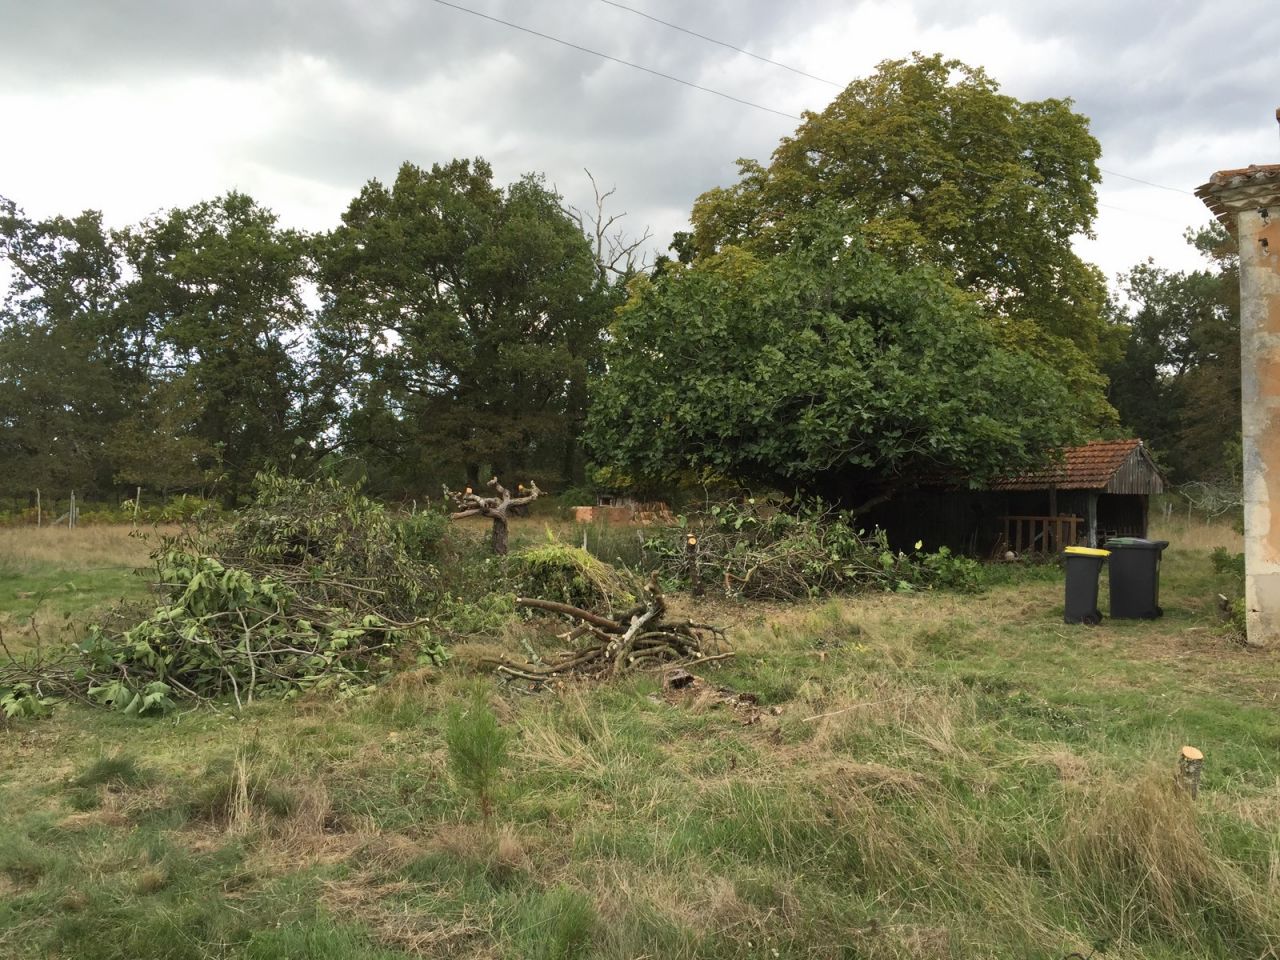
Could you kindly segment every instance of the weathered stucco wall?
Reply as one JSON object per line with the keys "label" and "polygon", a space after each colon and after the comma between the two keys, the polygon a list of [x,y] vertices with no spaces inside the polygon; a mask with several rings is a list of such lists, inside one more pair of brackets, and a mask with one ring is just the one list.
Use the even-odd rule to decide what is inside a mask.
{"label": "weathered stucco wall", "polygon": [[1247,626],[1249,642],[1258,645],[1280,645],[1280,165],[1255,166],[1218,172],[1196,192],[1236,237],[1240,252],[1242,409]]}
{"label": "weathered stucco wall", "polygon": [[1236,235],[1240,243],[1242,402],[1247,617],[1250,641],[1269,645],[1280,642],[1280,190],[1274,207],[1263,206],[1238,212]]}

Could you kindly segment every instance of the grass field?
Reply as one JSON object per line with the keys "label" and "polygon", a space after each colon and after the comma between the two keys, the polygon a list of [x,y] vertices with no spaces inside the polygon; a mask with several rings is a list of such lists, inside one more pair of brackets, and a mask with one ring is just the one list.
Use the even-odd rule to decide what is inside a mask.
{"label": "grass field", "polygon": [[147,589],[146,579],[136,573],[148,560],[147,540],[133,534],[129,527],[86,526],[73,529],[46,526],[38,529],[29,527],[0,527],[0,633],[14,651],[32,646],[38,641],[53,643],[65,642],[88,615],[112,601],[143,596]]}
{"label": "grass field", "polygon": [[[892,594],[780,608],[708,602],[697,615],[729,624],[739,655],[690,691],[666,691],[655,676],[533,694],[497,686],[474,666],[485,643],[464,645],[446,668],[407,673],[369,697],[337,703],[316,697],[231,711],[197,710],[149,722],[65,706],[51,718],[0,729],[0,956],[81,958],[588,958],[1061,958],[1072,951],[1112,958],[1278,957],[1280,943],[1280,657],[1233,643],[1218,623],[1209,549],[1239,546],[1230,530],[1182,523],[1161,534],[1174,542],[1162,571],[1163,620],[1071,628],[1062,623],[1061,575],[1053,566],[1005,579],[978,596]],[[88,530],[82,545],[1,533],[0,567],[10,631],[23,610],[12,598],[70,578],[77,592],[46,596],[50,610],[76,617],[131,585],[139,545],[116,532]],[[478,683],[512,742],[490,823],[451,775],[444,734],[450,712]],[[1171,788],[1173,758],[1185,742],[1207,755],[1201,796],[1194,802]]]}

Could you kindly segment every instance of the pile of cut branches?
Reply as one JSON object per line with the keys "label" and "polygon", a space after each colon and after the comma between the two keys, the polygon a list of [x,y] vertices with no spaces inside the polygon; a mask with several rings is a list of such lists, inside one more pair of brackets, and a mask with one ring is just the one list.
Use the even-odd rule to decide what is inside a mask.
{"label": "pile of cut branches", "polygon": [[713,504],[700,514],[678,518],[679,526],[649,539],[646,551],[659,558],[667,581],[679,583],[701,580],[720,583],[725,594],[753,600],[797,601],[825,595],[871,589],[894,590],[944,588],[973,590],[977,585],[977,565],[969,559],[952,555],[945,547],[933,553],[907,552],[891,549],[884,529],[861,529],[855,516],[817,500],[774,503],[750,499]]}
{"label": "pile of cut branches", "polygon": [[378,505],[340,483],[266,475],[259,477],[254,502],[228,520],[192,524],[177,536],[164,538],[152,555],[159,606],[124,606],[90,628],[84,641],[47,659],[12,657],[0,669],[0,690],[11,690],[9,710],[31,712],[32,705],[58,698],[73,698],[134,713],[162,712],[180,698],[199,701],[227,697],[244,704],[262,696],[287,696],[307,687],[332,687],[337,693],[360,689],[407,652],[415,659],[442,659],[445,652],[431,637],[424,617],[436,571],[408,555],[397,523]]}
{"label": "pile of cut branches", "polygon": [[517,597],[516,606],[567,617],[575,626],[558,638],[574,646],[547,659],[538,658],[520,664],[505,658],[491,660],[499,674],[512,678],[537,683],[545,683],[568,678],[608,678],[632,669],[659,668],[720,660],[732,655],[722,629],[711,625],[667,618],[667,607],[655,573],[643,589],[643,602],[614,619],[579,607],[544,599]]}

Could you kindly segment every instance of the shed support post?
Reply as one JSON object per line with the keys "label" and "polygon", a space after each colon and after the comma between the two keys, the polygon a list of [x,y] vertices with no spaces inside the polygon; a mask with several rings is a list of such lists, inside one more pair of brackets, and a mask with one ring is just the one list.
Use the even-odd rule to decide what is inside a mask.
{"label": "shed support post", "polygon": [[1097,515],[1098,493],[1089,493],[1087,497],[1087,506],[1088,546],[1091,548],[1097,548]]}
{"label": "shed support post", "polygon": [[1052,519],[1051,524],[1053,540],[1049,552],[1057,553],[1061,551],[1063,546],[1060,525],[1057,521],[1058,514],[1057,501],[1057,489],[1056,484],[1051,484],[1049,488],[1049,504],[1048,515]]}

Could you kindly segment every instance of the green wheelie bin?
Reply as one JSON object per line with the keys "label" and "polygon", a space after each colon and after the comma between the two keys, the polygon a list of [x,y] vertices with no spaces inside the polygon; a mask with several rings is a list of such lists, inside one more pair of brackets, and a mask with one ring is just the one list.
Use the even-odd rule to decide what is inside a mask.
{"label": "green wheelie bin", "polygon": [[1116,537],[1108,540],[1104,545],[1111,553],[1109,564],[1110,616],[1114,619],[1155,619],[1164,615],[1159,603],[1159,575],[1163,551],[1169,546],[1169,542],[1133,537]]}

